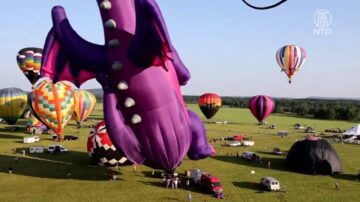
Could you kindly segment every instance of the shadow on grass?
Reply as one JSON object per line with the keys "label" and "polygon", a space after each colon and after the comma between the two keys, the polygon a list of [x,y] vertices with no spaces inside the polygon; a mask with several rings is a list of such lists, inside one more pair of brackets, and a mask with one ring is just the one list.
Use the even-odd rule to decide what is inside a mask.
{"label": "shadow on grass", "polygon": [[[138,181],[146,185],[149,185],[162,188],[166,188],[166,185],[163,183],[159,181],[160,182],[154,182],[142,181]],[[159,180],[161,180],[160,178]]]}
{"label": "shadow on grass", "polygon": [[264,186],[263,188],[260,184],[261,183],[249,182],[233,182],[232,184],[237,187],[242,188],[253,190],[259,192],[257,193],[261,193],[265,192]]}
{"label": "shadow on grass", "polygon": [[285,153],[280,155],[274,154],[274,153],[270,151],[268,152],[260,151],[256,151],[257,154],[263,154],[275,156],[284,156],[286,159],[286,156],[288,152],[289,151],[285,151],[283,150],[281,151]]}
{"label": "shadow on grass", "polygon": [[[0,128],[0,132],[3,133],[13,134],[16,133],[20,133],[22,134],[26,132],[26,128],[23,126],[10,126],[8,127]],[[18,128],[17,129],[13,131],[11,131],[11,127],[12,128],[14,127]]]}
{"label": "shadow on grass", "polygon": [[[4,134],[0,133],[0,139],[23,139],[23,136],[14,135]],[[13,133],[11,132],[7,131],[7,133]],[[0,131],[1,133],[1,128]]]}
{"label": "shadow on grass", "polygon": [[337,174],[332,176],[334,177],[332,178],[345,180],[352,181],[357,181],[358,179],[357,175],[353,174]]}
{"label": "shadow on grass", "polygon": [[221,161],[231,163],[238,164],[250,167],[267,168],[267,162],[271,162],[270,170],[271,169],[273,169],[283,171],[288,171],[285,166],[285,159],[283,158],[272,158],[266,157],[261,159],[263,163],[254,162],[246,160],[240,157],[232,156],[215,156],[211,158]]}
{"label": "shadow on grass", "polygon": [[[12,175],[19,175],[35,177],[41,178],[60,179],[71,179],[82,180],[99,181],[108,180],[107,175],[107,169],[105,168],[85,165],[78,165],[56,160],[58,159],[48,160],[40,158],[35,158],[21,157],[17,156],[15,161],[15,156],[0,155],[0,172],[5,173],[9,173],[9,169],[12,168]],[[68,175],[69,172],[72,175]]]}

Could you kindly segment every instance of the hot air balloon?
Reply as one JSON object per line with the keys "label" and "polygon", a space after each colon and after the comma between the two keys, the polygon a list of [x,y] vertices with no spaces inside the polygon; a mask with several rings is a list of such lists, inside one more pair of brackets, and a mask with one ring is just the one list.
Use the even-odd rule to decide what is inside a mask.
{"label": "hot air balloon", "polygon": [[43,80],[35,86],[32,94],[30,94],[32,102],[31,104],[32,111],[33,109],[35,113],[46,126],[54,130],[57,134],[60,140],[62,139],[63,131],[64,126],[68,123],[74,110],[74,104],[75,102],[74,97],[74,93],[70,85],[64,82],[60,82],[54,83],[50,80]]}
{"label": "hot air balloon", "polygon": [[286,45],[278,50],[276,54],[276,58],[278,63],[280,67],[285,73],[288,77],[289,79],[289,83],[291,83],[292,76],[294,76],[296,72],[298,72],[301,67],[304,63],[306,59],[306,53],[304,49],[298,46],[292,45]]}
{"label": "hot air balloon", "polygon": [[263,95],[258,95],[253,97],[252,97],[249,102],[249,108],[252,113],[259,122],[260,125],[271,113],[272,113],[275,108],[275,103],[270,97]]}
{"label": "hot air balloon", "polygon": [[42,57],[42,49],[40,48],[28,47],[30,48],[25,48],[20,50],[17,55],[17,63],[20,68],[25,75],[31,83],[33,85],[37,82],[40,77],[41,77],[40,72]]}
{"label": "hot air balloon", "polygon": [[208,119],[212,118],[217,112],[221,106],[221,99],[217,94],[211,93],[207,93],[202,95],[201,95],[198,101],[199,106],[201,110],[206,117]]}
{"label": "hot air balloon", "polygon": [[0,90],[0,117],[4,119],[8,124],[12,125],[16,123],[18,119],[22,116],[27,106],[26,104],[27,102],[27,94],[23,91],[21,89],[15,88],[5,88]]}
{"label": "hot air balloon", "polygon": [[104,121],[99,122],[90,132],[87,143],[87,150],[90,157],[93,165],[108,166],[118,166],[131,165],[133,162],[128,161],[121,151],[116,149],[108,135]]}
{"label": "hot air balloon", "polygon": [[94,108],[96,103],[96,99],[94,95],[90,92],[83,90],[76,90],[75,92],[74,90],[75,100],[75,106],[74,111],[73,118],[77,123],[79,128],[80,126],[81,128],[81,122],[85,120],[90,114]]}

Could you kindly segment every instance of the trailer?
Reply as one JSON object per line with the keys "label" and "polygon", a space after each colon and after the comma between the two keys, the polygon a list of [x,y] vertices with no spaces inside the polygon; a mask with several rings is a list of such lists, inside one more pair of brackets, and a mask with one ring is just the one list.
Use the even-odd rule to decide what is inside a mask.
{"label": "trailer", "polygon": [[34,143],[39,141],[41,139],[37,136],[32,136],[34,137],[24,137],[23,139],[23,143],[27,143],[26,144],[30,143]]}
{"label": "trailer", "polygon": [[30,151],[28,152],[33,153],[44,153],[44,147],[40,146],[36,146],[34,147],[30,147]]}

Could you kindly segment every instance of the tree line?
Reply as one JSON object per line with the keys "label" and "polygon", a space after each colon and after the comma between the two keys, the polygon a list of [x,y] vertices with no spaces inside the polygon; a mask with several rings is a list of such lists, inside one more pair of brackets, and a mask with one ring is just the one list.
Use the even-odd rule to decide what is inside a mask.
{"label": "tree line", "polygon": [[[340,99],[333,99],[307,98],[303,99],[281,98],[274,98],[275,104],[275,113],[289,113],[294,114],[300,117],[311,117],[319,119],[334,120],[342,120],[353,121],[355,122],[360,121],[360,100]],[[223,107],[242,108],[248,108],[249,104],[250,97],[221,97]],[[96,97],[98,103],[102,103],[103,99],[103,94],[102,89],[92,89],[91,91]],[[184,99],[185,103],[194,104],[198,103],[199,96],[186,96],[185,94]]]}
{"label": "tree line", "polygon": [[[320,119],[335,120],[360,121],[360,100],[340,99],[324,99],[308,98],[302,99],[280,98],[275,98],[275,108],[274,113],[291,113],[296,115],[300,117],[311,117]],[[222,106],[225,107],[248,108],[249,104],[250,97],[221,97],[222,101]],[[197,103],[199,96],[184,96],[185,103]]]}

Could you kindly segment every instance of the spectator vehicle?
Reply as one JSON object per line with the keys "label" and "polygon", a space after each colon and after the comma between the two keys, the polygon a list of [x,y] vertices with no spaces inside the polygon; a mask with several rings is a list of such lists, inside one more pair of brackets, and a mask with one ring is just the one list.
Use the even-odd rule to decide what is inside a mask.
{"label": "spectator vehicle", "polygon": [[72,135],[65,135],[63,139],[64,140],[78,140],[79,138],[79,137]]}
{"label": "spectator vehicle", "polygon": [[236,141],[229,143],[229,146],[232,147],[236,147],[241,146],[241,142],[237,141]]}
{"label": "spectator vehicle", "polygon": [[261,178],[260,183],[261,185],[271,191],[276,191],[280,190],[280,185],[279,181],[272,177],[268,176]]}
{"label": "spectator vehicle", "polygon": [[49,145],[47,149],[48,152],[51,153],[67,153],[68,151],[69,150],[61,145]]}

